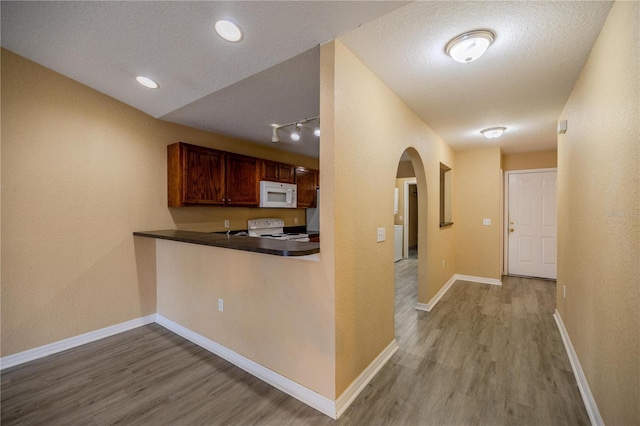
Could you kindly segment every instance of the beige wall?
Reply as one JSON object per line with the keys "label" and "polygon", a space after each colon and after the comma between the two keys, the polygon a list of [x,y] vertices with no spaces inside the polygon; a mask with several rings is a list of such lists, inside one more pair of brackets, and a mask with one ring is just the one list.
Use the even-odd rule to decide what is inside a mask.
{"label": "beige wall", "polygon": [[400,163],[399,161],[396,177],[399,178],[410,178],[415,177],[415,172],[412,165],[411,161],[401,161]]}
{"label": "beige wall", "polygon": [[557,150],[552,150],[550,151],[544,151],[510,154],[504,154],[502,157],[502,167],[503,171],[524,170],[546,168],[553,168],[557,167]]}
{"label": "beige wall", "polygon": [[[323,175],[323,194],[333,201],[330,211],[321,211],[321,223],[331,222],[335,267],[336,353],[336,396],[341,395],[346,388],[394,338],[393,200],[399,159],[408,146],[420,193],[419,282],[419,301],[425,303],[440,289],[453,274],[453,232],[440,231],[438,213],[439,161],[453,165],[454,152],[387,87],[339,41],[333,41],[321,46],[321,114],[323,118],[323,138],[320,154],[320,165]],[[376,244],[376,230],[385,227],[387,240]],[[440,268],[440,258],[446,258],[449,269]],[[335,182],[349,182],[349,185],[335,185]]]}
{"label": "beige wall", "polygon": [[[251,145],[246,142],[160,121],[87,87],[2,49],[2,167],[2,243],[2,357],[156,312],[155,257],[153,240],[133,239],[133,231],[175,228],[223,230],[223,219],[230,219],[233,227],[241,228],[246,216],[266,214],[259,209],[194,208],[168,209],[166,190],[166,145],[181,141],[318,168],[318,161]],[[296,213],[287,210],[287,226],[292,225]],[[300,222],[304,224],[304,210],[296,210]]]}
{"label": "beige wall", "polygon": [[[486,278],[501,279],[501,227],[500,223],[501,189],[501,173],[500,169],[501,155],[499,147],[458,152],[455,155],[455,167],[450,166],[453,172],[454,186],[454,221],[455,235],[456,273]],[[483,218],[490,218],[492,224],[488,226],[483,226]]]}
{"label": "beige wall", "polygon": [[[206,337],[330,399],[334,399],[335,385],[335,347],[334,298],[333,289],[328,286],[324,262],[283,257],[161,240],[157,240],[158,313],[197,333]],[[220,297],[224,300],[224,312],[218,312],[217,302]]]}
{"label": "beige wall", "polygon": [[[618,425],[640,424],[640,184],[640,73],[638,55],[630,52],[640,52],[639,37],[640,3],[616,1],[559,119],[568,119],[568,132],[558,138],[558,268],[557,305],[605,424]],[[566,285],[566,300],[562,296],[562,287]]]}

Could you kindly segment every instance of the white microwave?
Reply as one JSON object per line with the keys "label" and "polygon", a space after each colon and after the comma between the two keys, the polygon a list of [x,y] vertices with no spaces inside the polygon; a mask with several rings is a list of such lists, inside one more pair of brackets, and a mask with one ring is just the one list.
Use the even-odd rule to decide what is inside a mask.
{"label": "white microwave", "polygon": [[293,184],[282,183],[267,181],[260,181],[260,207],[273,208],[297,208],[297,185]]}

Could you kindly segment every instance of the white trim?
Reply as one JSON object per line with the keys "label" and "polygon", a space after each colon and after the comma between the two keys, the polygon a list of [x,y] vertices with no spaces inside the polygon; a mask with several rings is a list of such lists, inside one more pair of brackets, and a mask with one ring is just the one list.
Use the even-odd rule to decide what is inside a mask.
{"label": "white trim", "polygon": [[468,281],[476,283],[495,285],[501,286],[502,285],[502,281],[498,279],[496,279],[481,277],[465,275],[460,274],[456,274],[455,276],[456,280]]}
{"label": "white trim", "polygon": [[604,422],[600,414],[595,400],[591,391],[577,355],[573,346],[560,314],[556,308],[554,315],[553,315],[561,336],[566,351],[582,397],[587,412],[592,425],[604,425]]}
{"label": "white trim", "polygon": [[504,219],[502,223],[503,235],[503,268],[502,275],[509,275],[508,261],[509,241],[508,220],[509,222],[509,176],[513,174],[538,173],[555,172],[557,173],[557,167],[553,168],[530,169],[518,170],[512,170],[504,172],[504,177],[503,181],[504,189],[504,204],[503,209]]}
{"label": "white trim", "polygon": [[11,367],[37,359],[60,352],[108,337],[155,322],[156,318],[155,313],[147,316],[139,318],[83,334],[55,342],[11,355],[6,356],[0,359],[0,370]]}
{"label": "white trim", "polygon": [[156,322],[160,325],[211,352],[217,355],[261,380],[269,384],[295,398],[326,415],[336,420],[336,402],[293,381],[225,347],[207,338],[192,331],[160,314],[156,314]]}
{"label": "white trim", "polygon": [[335,419],[339,418],[352,403],[362,391],[395,353],[399,348],[395,339],[367,366],[367,367],[351,384],[341,395],[336,401],[336,407],[337,415]]}
{"label": "white trim", "polygon": [[458,274],[454,274],[427,304],[421,303],[417,303],[415,309],[423,311],[430,312],[444,295],[457,280],[468,281],[485,284],[496,285],[502,285],[502,281],[495,279],[472,276]]}
{"label": "white trim", "polygon": [[416,310],[420,310],[430,312],[433,308],[439,301],[444,294],[446,293],[456,280],[456,274],[454,274],[427,304],[421,303],[416,304]]}

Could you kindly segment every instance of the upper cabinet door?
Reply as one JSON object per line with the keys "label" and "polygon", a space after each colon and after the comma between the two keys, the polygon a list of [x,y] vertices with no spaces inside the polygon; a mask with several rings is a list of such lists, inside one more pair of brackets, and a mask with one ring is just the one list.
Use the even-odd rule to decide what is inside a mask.
{"label": "upper cabinet door", "polygon": [[295,166],[268,160],[262,160],[261,175],[261,180],[288,183],[295,183]]}
{"label": "upper cabinet door", "polygon": [[187,205],[225,205],[225,190],[224,179],[225,169],[224,152],[182,143],[177,143],[168,146],[168,207],[179,207]]}
{"label": "upper cabinet door", "polygon": [[284,183],[295,183],[295,166],[287,164],[279,163],[278,168],[278,181]]}
{"label": "upper cabinet door", "polygon": [[187,146],[184,153],[184,203],[219,205],[224,204],[225,193],[224,180],[225,167],[224,160],[224,153],[218,151],[193,149]]}
{"label": "upper cabinet door", "polygon": [[297,200],[297,208],[315,208],[317,204],[317,193],[318,171],[301,167],[297,167],[295,171],[295,176],[296,180],[298,197]]}
{"label": "upper cabinet door", "polygon": [[259,194],[260,160],[256,158],[227,153],[226,170],[226,181],[227,205],[243,206],[250,207],[257,207],[259,204]]}

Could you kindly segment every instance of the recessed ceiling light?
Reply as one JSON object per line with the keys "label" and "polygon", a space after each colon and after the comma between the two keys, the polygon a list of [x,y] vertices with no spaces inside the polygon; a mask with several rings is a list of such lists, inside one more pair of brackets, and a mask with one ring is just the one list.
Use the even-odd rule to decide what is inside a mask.
{"label": "recessed ceiling light", "polygon": [[160,86],[155,81],[147,77],[141,76],[137,76],[136,79],[138,83],[148,88],[152,89],[156,89]]}
{"label": "recessed ceiling light", "polygon": [[226,40],[230,42],[240,42],[243,38],[243,33],[241,29],[235,24],[227,20],[220,20],[215,23],[215,29],[219,36]]}
{"label": "recessed ceiling light", "polygon": [[462,63],[468,63],[477,59],[482,56],[494,40],[495,34],[487,30],[477,30],[462,34],[454,38],[446,45],[445,52],[449,55],[456,61]]}
{"label": "recessed ceiling light", "polygon": [[493,128],[488,128],[481,131],[482,134],[487,138],[492,139],[500,137],[506,129],[505,127],[491,127]]}

